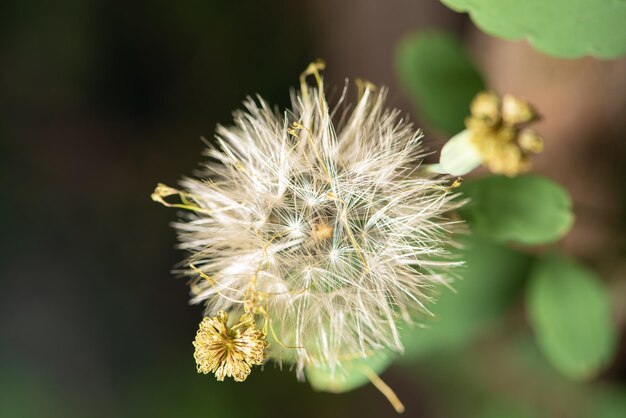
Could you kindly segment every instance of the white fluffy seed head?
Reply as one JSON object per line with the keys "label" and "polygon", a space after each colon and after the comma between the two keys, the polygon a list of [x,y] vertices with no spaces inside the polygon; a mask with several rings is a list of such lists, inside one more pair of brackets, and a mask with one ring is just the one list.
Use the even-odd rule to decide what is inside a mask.
{"label": "white fluffy seed head", "polygon": [[457,224],[446,215],[459,205],[443,181],[418,169],[422,158],[421,133],[400,117],[400,111],[384,109],[385,90],[365,88],[353,109],[345,105],[345,89],[334,113],[326,103],[321,78],[316,87],[304,86],[292,95],[292,110],[281,114],[261,99],[245,101],[245,110],[234,112],[234,126],[217,128],[216,144],[207,147],[208,160],[197,179],[188,178],[181,181],[188,198],[201,209],[188,214],[176,224],[182,248],[191,252],[188,262],[194,267],[186,272],[192,278],[192,303],[205,303],[208,315],[220,310],[240,312],[253,295],[254,304],[263,315],[270,340],[269,358],[294,364],[300,376],[307,365],[340,366],[343,360],[371,355],[376,350],[387,348],[402,350],[398,327],[426,310],[435,288],[450,281],[449,270],[459,263],[448,256],[451,234]]}

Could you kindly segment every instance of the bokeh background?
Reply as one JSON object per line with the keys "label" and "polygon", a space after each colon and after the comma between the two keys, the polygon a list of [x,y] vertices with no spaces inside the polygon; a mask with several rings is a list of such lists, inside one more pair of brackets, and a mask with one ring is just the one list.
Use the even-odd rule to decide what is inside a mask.
{"label": "bokeh background", "polygon": [[[229,123],[231,113],[247,95],[257,93],[284,107],[300,72],[316,57],[327,60],[327,83],[341,87],[345,78],[361,77],[391,87],[390,101],[422,125],[434,150],[446,139],[422,122],[396,80],[393,57],[397,43],[409,33],[435,27],[449,30],[461,37],[492,88],[522,96],[534,103],[545,117],[537,129],[547,138],[546,152],[536,159],[536,170],[566,186],[574,198],[577,224],[561,248],[592,266],[606,279],[615,300],[613,316],[621,331],[621,347],[615,360],[594,384],[569,382],[553,371],[534,346],[521,309],[509,311],[507,321],[489,325],[499,333],[484,332],[470,344],[456,351],[432,353],[416,361],[398,363],[382,376],[407,406],[406,416],[435,417],[599,416],[587,405],[609,396],[616,402],[626,403],[626,347],[623,340],[626,315],[626,265],[624,241],[626,60],[562,60],[537,53],[524,42],[502,41],[480,33],[465,15],[454,13],[434,0],[308,0],[304,1],[256,0],[220,1],[114,0],[6,0],[0,3],[0,237],[0,417],[319,417],[396,416],[384,398],[371,385],[343,395],[321,394],[270,364],[243,383],[221,382],[196,373],[191,342],[203,310],[188,304],[188,287],[169,272],[184,255],[174,248],[175,234],[169,226],[176,213],[149,200],[156,182],[171,184],[197,167],[203,145],[199,137],[212,137],[216,123]],[[611,387],[597,396],[586,395],[600,387]]]}

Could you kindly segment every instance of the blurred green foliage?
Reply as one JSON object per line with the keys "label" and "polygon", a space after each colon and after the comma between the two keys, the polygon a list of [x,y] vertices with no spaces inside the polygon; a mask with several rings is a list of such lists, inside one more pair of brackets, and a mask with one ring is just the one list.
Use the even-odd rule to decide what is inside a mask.
{"label": "blurred green foliage", "polygon": [[66,404],[61,400],[59,390],[49,376],[39,370],[34,369],[25,364],[8,364],[0,362],[0,415],[7,418],[18,417],[78,418],[79,414],[75,407]]}
{"label": "blurred green foliage", "polygon": [[472,232],[500,242],[510,242],[531,245],[546,244],[562,238],[569,230],[573,223],[572,203],[568,194],[562,187],[543,177],[535,175],[523,175],[513,178],[498,176],[486,176],[477,180],[469,181],[462,185],[460,190],[469,201],[460,211],[462,217],[470,223]]}
{"label": "blurred green foliage", "polygon": [[523,1],[513,0],[440,0],[455,11],[467,12],[479,28],[492,35],[507,39],[526,39],[538,50],[557,57],[574,58],[587,55],[605,59],[616,58],[626,53],[626,2],[610,0],[527,0]]}
{"label": "blurred green foliage", "polygon": [[455,251],[457,259],[465,261],[465,265],[456,272],[459,277],[450,288],[441,289],[436,303],[429,307],[433,314],[433,318],[424,318],[420,322],[426,329],[405,329],[402,341],[405,345],[406,353],[398,360],[412,362],[425,355],[440,351],[457,351],[491,330],[503,320],[514,305],[527,274],[532,259],[528,255],[480,237],[472,236],[463,239],[461,243],[463,247]]}
{"label": "blurred green foliage", "polygon": [[395,67],[400,82],[418,110],[418,114],[423,115],[427,122],[446,133],[452,135],[464,129],[464,119],[469,113],[469,104],[476,93],[484,89],[484,83],[480,74],[474,66],[460,41],[452,34],[440,31],[428,31],[411,35],[401,41],[397,48],[395,59]]}
{"label": "blurred green foliage", "polygon": [[341,393],[353,390],[370,382],[368,374],[373,372],[378,375],[382,374],[392,362],[396,355],[385,351],[380,351],[366,359],[358,358],[342,362],[343,367],[333,372],[327,367],[308,367],[306,370],[306,376],[307,380],[312,387],[317,390],[335,393]]}
{"label": "blurred green foliage", "polygon": [[626,414],[626,386],[603,386],[601,385],[593,391],[593,397],[586,411],[590,417],[599,418],[623,418]]}
{"label": "blurred green foliage", "polygon": [[589,379],[598,374],[612,360],[616,347],[616,335],[610,311],[611,302],[606,288],[597,276],[592,272],[565,257],[557,255],[550,255],[539,259],[532,271],[532,279],[529,286],[527,306],[530,320],[537,337],[539,345],[553,365],[566,375],[576,379]]}

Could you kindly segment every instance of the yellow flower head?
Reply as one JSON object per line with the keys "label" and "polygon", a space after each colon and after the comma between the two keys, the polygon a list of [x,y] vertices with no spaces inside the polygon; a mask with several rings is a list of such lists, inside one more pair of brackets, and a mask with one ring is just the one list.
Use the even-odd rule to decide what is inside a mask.
{"label": "yellow flower head", "polygon": [[252,365],[261,365],[265,359],[264,350],[269,346],[265,334],[257,329],[253,314],[244,313],[233,327],[228,327],[228,314],[224,311],[219,311],[216,317],[205,317],[200,324],[194,343],[195,351],[194,355],[199,373],[214,373],[218,381],[223,381],[225,376],[232,377],[238,382],[244,381],[250,373]]}

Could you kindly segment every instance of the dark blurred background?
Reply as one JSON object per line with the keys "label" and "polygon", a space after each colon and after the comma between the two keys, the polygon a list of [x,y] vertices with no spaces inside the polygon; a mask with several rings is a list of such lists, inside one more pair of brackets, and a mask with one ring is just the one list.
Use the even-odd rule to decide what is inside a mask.
{"label": "dark blurred background", "polygon": [[[188,304],[188,287],[169,272],[184,254],[174,249],[175,234],[168,225],[176,214],[150,201],[150,194],[158,181],[174,185],[181,175],[191,173],[200,161],[201,135],[211,139],[216,123],[230,123],[230,114],[248,94],[258,94],[284,107],[300,72],[316,57],[326,59],[328,83],[343,87],[344,78],[362,77],[392,87],[391,103],[412,112],[394,77],[393,49],[404,33],[439,26],[462,35],[493,88],[527,97],[549,117],[539,128],[548,139],[547,152],[538,159],[538,170],[567,185],[577,203],[579,223],[565,245],[571,253],[594,262],[606,274],[624,276],[622,216],[624,106],[626,102],[626,61],[560,60],[536,53],[523,42],[499,41],[479,33],[464,15],[453,13],[434,0],[370,0],[330,1],[245,0],[231,1],[6,0],[0,3],[0,172],[2,236],[0,271],[0,417],[186,417],[293,416],[312,417],[395,416],[393,410],[371,385],[344,395],[321,394],[296,381],[294,374],[269,364],[241,384],[215,382],[213,377],[196,374],[191,343],[203,310]],[[444,416],[468,385],[453,363],[435,357],[424,364],[392,368],[384,377],[407,405],[407,416]],[[532,381],[522,377],[525,365],[491,357],[489,343],[472,348],[487,365],[500,360],[498,376],[489,378],[497,399],[517,397],[517,379],[522,387]],[[623,359],[610,372],[623,382]],[[434,147],[443,140],[425,127]],[[626,310],[621,302],[617,314],[622,325]],[[437,372],[430,371],[436,362],[445,363]]]}

